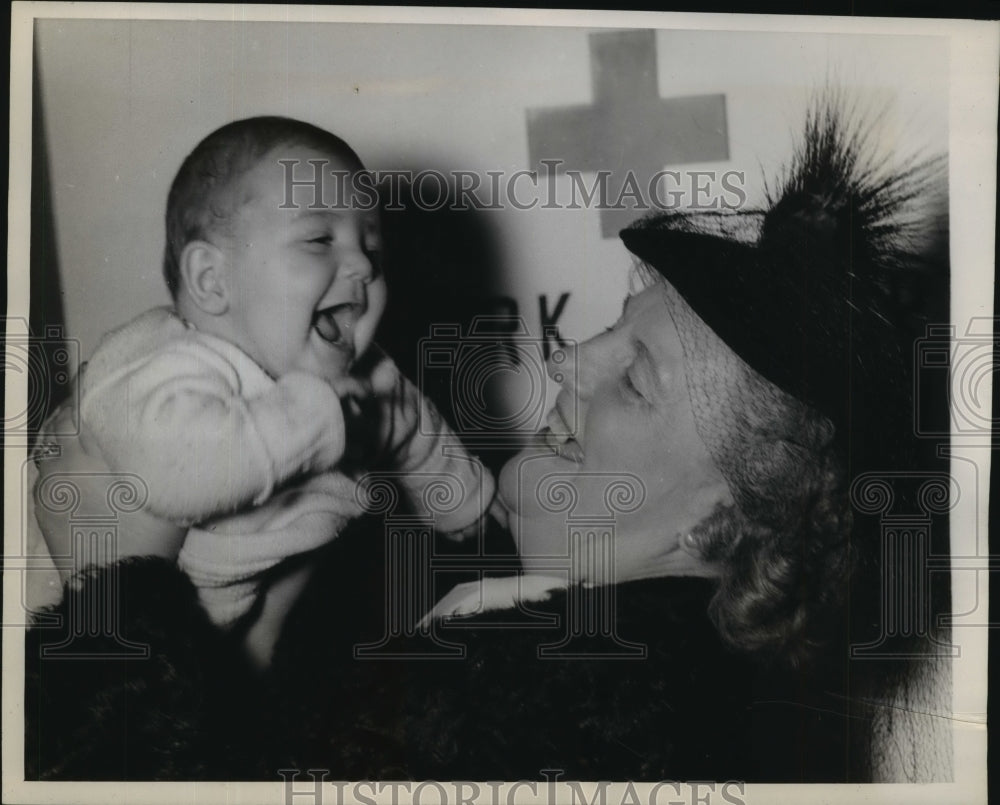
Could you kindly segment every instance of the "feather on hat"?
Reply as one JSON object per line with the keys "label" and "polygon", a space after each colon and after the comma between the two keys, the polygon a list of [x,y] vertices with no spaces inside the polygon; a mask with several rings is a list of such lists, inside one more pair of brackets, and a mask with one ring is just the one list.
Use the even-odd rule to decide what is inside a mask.
{"label": "feather on hat", "polygon": [[[778,388],[830,419],[855,472],[896,452],[896,464],[903,460],[898,449],[884,450],[887,438],[897,446],[913,433],[913,340],[929,313],[928,301],[947,313],[947,249],[935,248],[933,220],[927,202],[944,198],[945,158],[911,159],[896,169],[888,168],[872,146],[871,130],[851,121],[838,98],[825,97],[809,111],[802,140],[774,190],[768,187],[766,209],[734,212],[670,212],[643,218],[619,234],[628,249],[664,277],[696,313],[746,364]],[[863,457],[865,440],[875,437],[871,456]]]}

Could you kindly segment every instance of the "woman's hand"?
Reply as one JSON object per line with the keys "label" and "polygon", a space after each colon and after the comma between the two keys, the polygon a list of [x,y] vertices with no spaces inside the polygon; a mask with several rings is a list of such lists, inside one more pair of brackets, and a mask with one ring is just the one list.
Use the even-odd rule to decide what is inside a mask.
{"label": "woman's hand", "polygon": [[520,604],[547,600],[553,590],[562,589],[568,586],[565,577],[558,577],[529,574],[495,578],[486,578],[478,581],[458,584],[435,605],[420,621],[419,628],[428,628],[433,620],[514,608]]}

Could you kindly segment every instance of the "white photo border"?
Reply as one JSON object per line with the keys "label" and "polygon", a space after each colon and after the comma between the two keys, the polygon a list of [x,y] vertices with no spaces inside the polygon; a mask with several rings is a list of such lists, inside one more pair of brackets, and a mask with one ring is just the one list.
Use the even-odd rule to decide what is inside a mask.
{"label": "white photo border", "polygon": [[[515,10],[230,5],[70,3],[14,3],[11,28],[10,155],[8,222],[8,318],[28,318],[31,161],[33,22],[43,18],[217,19],[238,25],[248,21],[386,22],[416,24],[674,28],[720,30],[934,35],[947,37],[951,48],[949,129],[952,320],[960,334],[972,318],[993,316],[994,258],[998,42],[1000,26],[989,22],[639,12]],[[748,803],[792,802],[801,804],[848,802],[963,803],[986,802],[986,666],[988,629],[956,629],[953,639],[963,650],[956,664],[953,711],[961,722],[955,732],[954,783],[940,784],[747,786],[741,798]],[[24,781],[24,662],[22,630],[8,628],[3,639],[3,801],[13,803],[82,802],[245,803],[287,801],[284,783],[96,783]],[[953,448],[971,447],[980,462],[979,510],[958,507],[951,515],[952,553],[978,557],[987,568],[988,537],[968,525],[988,522],[989,450],[953,433]],[[5,555],[17,551],[25,447],[5,446]],[[10,623],[21,599],[20,575],[6,572],[3,587],[4,623]],[[27,398],[26,377],[7,374],[5,410],[24,410]],[[545,802],[549,792],[543,783],[534,794],[523,786],[516,793],[516,802]],[[607,787],[608,802],[624,795],[625,783]],[[952,571],[953,589],[969,584],[969,575]],[[333,784],[327,784],[330,802],[341,802]],[[984,589],[979,590],[978,606],[987,606]],[[510,786],[500,789],[506,803]],[[560,782],[561,797],[570,795]],[[400,803],[411,801],[399,791]]]}

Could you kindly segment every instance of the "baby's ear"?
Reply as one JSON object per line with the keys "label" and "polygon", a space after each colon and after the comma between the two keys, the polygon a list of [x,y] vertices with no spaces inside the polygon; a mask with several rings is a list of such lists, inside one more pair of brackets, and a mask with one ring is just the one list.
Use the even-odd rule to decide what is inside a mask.
{"label": "baby's ear", "polygon": [[227,286],[225,279],[225,256],[221,249],[206,241],[196,240],[188,243],[182,251],[180,265],[182,280],[182,291],[201,310],[210,315],[218,316],[227,312],[229,305]]}

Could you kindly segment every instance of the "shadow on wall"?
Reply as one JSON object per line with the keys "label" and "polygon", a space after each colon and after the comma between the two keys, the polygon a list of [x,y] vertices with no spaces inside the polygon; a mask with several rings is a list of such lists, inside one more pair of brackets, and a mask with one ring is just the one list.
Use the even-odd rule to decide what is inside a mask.
{"label": "shadow on wall", "polygon": [[[481,210],[453,208],[452,200],[436,209],[428,209],[416,201],[411,187],[402,182],[396,200],[383,188],[383,267],[389,288],[388,303],[378,336],[379,343],[463,436],[475,430],[470,446],[491,469],[498,469],[514,451],[508,447],[484,447],[492,434],[502,441],[510,431],[503,393],[505,373],[518,370],[518,352],[512,346],[519,321],[516,300],[501,294],[503,266],[495,231],[489,218]],[[476,321],[488,316],[491,328],[477,344],[474,356],[466,350]],[[427,359],[430,347],[437,359]],[[470,417],[477,425],[469,427]]]}
{"label": "shadow on wall", "polygon": [[[30,301],[28,331],[28,407],[25,413],[25,429],[30,445],[46,417],[68,392],[71,374],[78,355],[66,331],[52,201],[48,146],[42,111],[39,64],[37,60],[38,48],[36,42],[33,72],[31,226],[30,239]],[[12,350],[6,357],[12,370],[17,359]]]}

